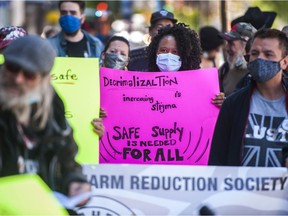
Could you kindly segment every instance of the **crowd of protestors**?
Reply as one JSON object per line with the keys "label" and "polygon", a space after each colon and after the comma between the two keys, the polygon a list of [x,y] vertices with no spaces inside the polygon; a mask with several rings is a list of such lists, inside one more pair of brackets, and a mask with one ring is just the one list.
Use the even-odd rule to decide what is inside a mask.
{"label": "crowd of protestors", "polygon": [[[219,68],[218,58],[223,47],[227,59],[219,69],[219,80],[221,92],[213,98],[213,103],[221,108],[214,133],[209,161],[210,165],[267,167],[287,166],[288,162],[287,107],[287,83],[285,73],[288,66],[288,49],[287,26],[282,31],[270,28],[276,16],[274,12],[266,14],[257,7],[249,8],[245,14],[233,21],[231,31],[223,33],[211,26],[205,26],[200,29],[199,34],[184,23],[177,23],[173,13],[163,10],[154,12],[151,17],[149,31],[151,42],[149,46],[130,51],[129,41],[121,36],[112,36],[104,46],[101,41],[80,28],[85,20],[84,10],[85,6],[84,1],[59,1],[61,31],[52,37],[47,39],[30,35],[21,27],[4,27],[0,29],[0,49],[5,61],[0,70],[0,176],[34,172],[39,174],[46,183],[54,190],[58,190],[70,196],[91,190],[82,172],[81,166],[75,162],[74,158],[77,152],[77,146],[73,138],[72,130],[64,116],[64,104],[51,86],[49,75],[56,56],[69,57],[96,57],[101,59],[101,67],[132,71],[173,72],[211,67]],[[102,119],[106,114],[101,108],[99,117],[93,120],[94,131],[101,137],[105,129]],[[253,149],[262,152],[256,160],[251,153]],[[261,21],[247,15],[252,14],[261,16]],[[243,79],[248,80],[237,89],[237,84]],[[274,152],[269,156],[269,150]],[[29,162],[29,169],[25,165]]]}

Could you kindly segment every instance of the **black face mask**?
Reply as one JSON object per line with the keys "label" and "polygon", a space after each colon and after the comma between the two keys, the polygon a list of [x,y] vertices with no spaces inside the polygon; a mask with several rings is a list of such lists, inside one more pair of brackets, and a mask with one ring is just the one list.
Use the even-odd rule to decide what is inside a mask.
{"label": "black face mask", "polygon": [[248,69],[253,79],[257,82],[262,83],[260,82],[265,82],[271,79],[281,70],[280,63],[281,62],[275,61],[271,61],[258,58],[257,59],[253,61],[248,64]]}

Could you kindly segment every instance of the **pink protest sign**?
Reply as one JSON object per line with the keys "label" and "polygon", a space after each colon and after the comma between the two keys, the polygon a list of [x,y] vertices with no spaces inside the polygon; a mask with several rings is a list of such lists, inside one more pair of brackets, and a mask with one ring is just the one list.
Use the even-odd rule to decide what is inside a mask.
{"label": "pink protest sign", "polygon": [[178,164],[205,165],[207,164],[213,132],[219,111],[219,108],[211,103],[213,97],[219,92],[217,70],[214,68],[177,72],[133,72],[117,70],[105,68],[101,68],[100,72],[101,98],[101,106],[106,112],[108,117],[104,118],[104,123],[106,130],[105,134],[100,141],[100,163],[122,163],[145,164]]}

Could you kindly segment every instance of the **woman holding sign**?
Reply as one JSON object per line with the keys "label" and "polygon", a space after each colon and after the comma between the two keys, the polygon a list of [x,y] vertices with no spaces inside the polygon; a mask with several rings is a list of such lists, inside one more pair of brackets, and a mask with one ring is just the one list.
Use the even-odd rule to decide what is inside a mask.
{"label": "woman holding sign", "polygon": [[[105,47],[101,55],[102,68],[103,67],[104,67],[122,70],[127,70],[128,60],[129,62],[130,46],[128,40],[121,36],[116,36],[116,35],[111,37],[105,46]],[[102,118],[107,116],[105,112],[101,107],[100,109],[100,118],[97,118],[93,119],[92,124],[94,128],[94,131],[99,135],[100,139],[103,135],[105,128],[103,124],[102,119]]]}
{"label": "woman holding sign", "polygon": [[[160,71],[165,72],[171,72],[200,69],[201,57],[201,49],[200,40],[198,34],[193,30],[183,23],[179,23],[172,26],[167,26],[160,29],[149,46],[149,71],[158,72]],[[212,103],[217,106],[221,106],[224,100],[224,93],[220,92],[212,99]]]}

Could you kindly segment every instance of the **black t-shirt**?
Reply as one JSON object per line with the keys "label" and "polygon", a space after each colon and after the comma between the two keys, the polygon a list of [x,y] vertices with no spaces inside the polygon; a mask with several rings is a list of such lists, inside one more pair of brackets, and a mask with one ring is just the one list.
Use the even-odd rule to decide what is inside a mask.
{"label": "black t-shirt", "polygon": [[70,57],[88,57],[87,40],[84,36],[83,39],[77,42],[71,42],[67,41],[67,52],[66,54]]}

